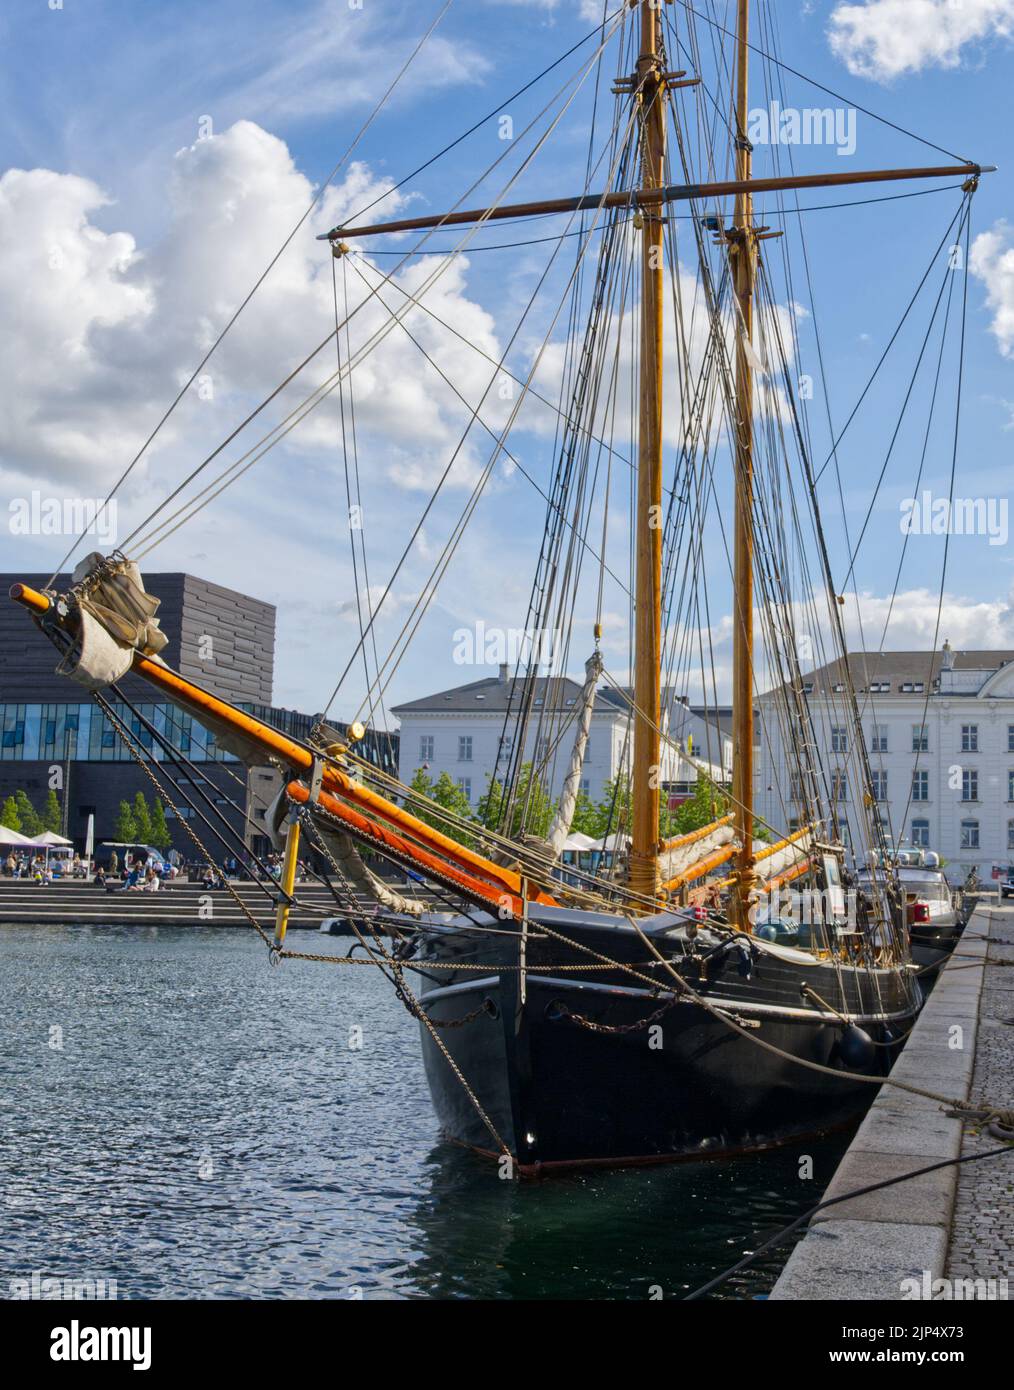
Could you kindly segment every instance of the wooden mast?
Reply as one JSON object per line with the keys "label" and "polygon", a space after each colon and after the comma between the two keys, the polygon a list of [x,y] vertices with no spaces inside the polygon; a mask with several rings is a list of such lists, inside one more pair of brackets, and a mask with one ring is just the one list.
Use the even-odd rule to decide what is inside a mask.
{"label": "wooden mast", "polygon": [[753,846],[753,590],[753,371],[751,362],[757,241],[753,221],[753,198],[749,185],[752,169],[751,147],[746,135],[748,120],[749,0],[738,0],[736,120],[737,180],[746,186],[736,194],[733,225],[727,236],[738,311],[736,329],[736,424],[733,614],[733,809],[740,848],[737,858],[733,916],[740,929],[749,930],[750,895],[756,879]]}
{"label": "wooden mast", "polygon": [[[639,395],[639,435],[635,532],[636,574],[635,582],[634,729],[631,789],[631,848],[628,875],[630,889],[653,899],[657,888],[660,783],[662,543],[663,211],[661,203],[641,208],[642,227],[641,348]],[[641,193],[657,193],[664,185],[665,129],[665,80],[660,68],[657,0],[641,0],[641,41],[635,88],[641,107]]]}

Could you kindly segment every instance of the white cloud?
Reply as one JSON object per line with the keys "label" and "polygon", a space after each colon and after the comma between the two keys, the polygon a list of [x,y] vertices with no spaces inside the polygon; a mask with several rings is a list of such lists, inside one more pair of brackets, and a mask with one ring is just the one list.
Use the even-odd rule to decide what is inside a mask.
{"label": "white cloud", "polygon": [[945,591],[942,602],[938,593],[923,587],[899,592],[894,598],[869,592],[847,593],[844,617],[849,644],[856,648],[860,642],[860,631],[870,649],[878,649],[890,614],[884,646],[886,650],[929,650],[933,647],[939,605],[940,622],[937,646],[948,640],[955,649],[998,649],[1014,647],[1014,609],[1010,595],[988,600],[977,600]]}
{"label": "white cloud", "polygon": [[[663,356],[668,365],[663,403],[663,441],[669,448],[682,446],[685,433],[698,440],[702,432],[700,402],[695,400],[707,360],[707,380],[713,385],[717,369],[711,360],[712,323],[699,276],[681,266],[678,274],[682,327],[679,339],[672,304],[672,279],[667,271],[663,286]],[[631,385],[635,380],[631,323],[639,319],[639,304],[626,304],[623,316],[614,311],[599,332],[608,346],[593,430],[625,456],[639,407]],[[756,315],[752,346],[763,370],[756,373],[756,402],[759,413],[789,413],[780,383],[782,375],[779,351],[783,348],[791,365],[794,353],[792,313],[786,306],[776,305],[773,320],[767,312]],[[567,343],[556,339],[544,349],[532,386],[546,400],[558,400],[566,373]],[[529,397],[522,422],[547,433],[556,430],[556,416]],[[735,318],[727,311],[722,320],[726,362],[735,363]],[[711,417],[712,438],[719,438],[725,426],[724,412],[719,404]],[[618,387],[614,393],[606,387],[614,376]]]}
{"label": "white cloud", "polygon": [[993,315],[990,327],[1004,357],[1014,357],[1014,227],[1004,220],[998,220],[990,230],[977,236],[973,244],[970,257],[970,269],[985,285],[987,303]]}
{"label": "white cloud", "polygon": [[963,52],[971,45],[995,38],[1009,39],[1014,33],[1014,0],[867,0],[863,3],[841,3],[835,9],[830,17],[829,39],[832,50],[854,74],[883,82],[930,67],[953,68],[960,64]]}
{"label": "white cloud", "polygon": [[[246,120],[178,152],[169,175],[170,220],[157,244],[142,249],[127,230],[105,233],[93,221],[111,198],[92,181],[43,169],[9,171],[0,178],[0,297],[8,308],[8,325],[0,340],[0,366],[6,387],[0,407],[0,441],[7,487],[27,479],[99,494],[111,485],[309,204],[313,190],[282,141]],[[306,223],[177,410],[150,459],[163,487],[224,438],[256,399],[266,395],[335,325],[330,256],[314,237],[387,189],[363,164],[352,164]],[[375,468],[402,486],[429,486],[468,420],[468,410],[396,326],[355,372],[358,443]],[[493,320],[467,293],[468,259],[459,256],[427,290],[424,284],[444,263],[437,257],[406,269],[396,281],[456,329],[459,338],[414,307],[405,323],[470,405],[478,402],[495,369],[467,344],[499,357]],[[337,368],[333,344],[282,396],[222,460],[235,457]],[[297,447],[323,449],[325,463],[336,463],[338,401],[334,396],[291,437]],[[389,312],[373,299],[351,321],[351,351],[356,354],[389,319]],[[477,431],[451,480],[460,484],[472,477],[487,438]],[[354,270],[347,270],[350,309],[366,301],[369,293]],[[390,310],[401,310],[408,300],[392,286],[382,292]],[[495,394],[483,416],[496,420],[502,412]],[[375,287],[383,273],[366,262],[363,269]],[[394,194],[384,204],[392,212],[405,200]]]}

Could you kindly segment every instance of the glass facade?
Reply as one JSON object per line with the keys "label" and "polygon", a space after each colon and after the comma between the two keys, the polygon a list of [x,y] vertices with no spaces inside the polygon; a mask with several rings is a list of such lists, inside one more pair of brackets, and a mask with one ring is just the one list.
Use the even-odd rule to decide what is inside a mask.
{"label": "glass facade", "polygon": [[[132,760],[132,755],[103,711],[92,703],[67,704],[0,704],[0,761],[54,761],[77,760],[121,762]],[[112,708],[138,745],[158,761],[163,751],[141,719],[146,719],[171,746],[193,761],[237,761],[233,755],[217,749],[215,735],[173,705],[137,702],[137,716],[125,706],[111,701]],[[313,722],[311,718],[294,711],[242,704],[245,711],[298,739],[306,740]]]}

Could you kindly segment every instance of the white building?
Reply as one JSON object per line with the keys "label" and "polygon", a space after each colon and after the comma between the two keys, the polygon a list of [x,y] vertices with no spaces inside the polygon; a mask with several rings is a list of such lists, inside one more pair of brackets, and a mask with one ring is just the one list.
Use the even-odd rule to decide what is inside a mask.
{"label": "white building", "polygon": [[[850,654],[847,659],[857,698],[861,730],[872,773],[874,805],[889,836],[898,844],[928,846],[944,856],[952,878],[974,867],[987,879],[994,866],[1014,862],[1014,651],[952,651],[947,642],[939,653],[912,651]],[[802,693],[809,710],[817,757],[857,855],[866,838],[861,829],[862,763],[856,757],[854,721],[847,716],[846,672],[837,661],[802,677]],[[795,759],[786,755],[783,727],[777,715],[776,692],[770,691],[758,699],[756,791],[758,812],[776,828],[796,828],[803,810]]]}
{"label": "white building", "polygon": [[[394,707],[391,712],[400,720],[399,778],[407,784],[421,766],[434,782],[444,771],[461,786],[473,807],[484,794],[495,769],[501,782],[512,761],[524,683],[509,678],[507,665],[500,665],[499,674]],[[691,791],[701,766],[719,781],[727,781],[731,774],[732,742],[728,730],[729,710],[706,711],[689,706],[683,698],[668,696],[665,717],[671,743],[664,744],[662,784],[673,797]],[[563,677],[540,677],[535,679],[522,762],[530,762],[542,770],[552,797],[558,796],[569,763],[582,687],[578,681]],[[618,691],[600,688],[595,699],[581,788],[595,801],[603,797],[607,783],[630,765],[631,739],[629,704]],[[674,744],[686,748],[689,737],[692,762],[680,755]]]}

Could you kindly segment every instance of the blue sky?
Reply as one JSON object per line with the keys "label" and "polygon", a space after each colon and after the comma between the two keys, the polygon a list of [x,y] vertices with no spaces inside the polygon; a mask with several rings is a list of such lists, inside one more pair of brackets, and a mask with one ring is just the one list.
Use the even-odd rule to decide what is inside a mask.
{"label": "blue sky", "polygon": [[[301,213],[440,6],[387,0],[148,5],[70,0],[54,10],[41,0],[8,8],[0,23],[5,52],[0,139],[0,292],[14,328],[0,354],[11,392],[0,419],[4,493],[103,495]],[[1014,234],[1010,220],[1009,97],[1014,4],[1007,0],[873,0],[859,4],[779,2],[779,58],[844,96],[842,103],[785,73],[786,105],[867,107],[948,150],[999,167],[974,197],[963,403],[957,495],[1000,502],[1008,497],[1014,418]],[[596,0],[456,0],[337,180],[338,188],[292,246],[210,365],[210,395],[189,395],[120,500],[120,540],[333,325],[328,251],[312,234],[400,179],[592,29]],[[186,568],[279,605],[277,700],[312,710],[321,708],[356,636],[342,466],[332,410],[317,416],[144,561],[152,569]],[[832,419],[841,428],[958,204],[956,192],[804,215],[803,222]],[[463,624],[521,624],[542,523],[543,503],[519,475],[498,471],[408,653],[390,684],[389,703],[490,673],[454,666],[452,633]],[[384,585],[455,437],[456,412],[393,340],[363,369],[361,463],[370,584]],[[836,572],[845,576],[845,524],[854,537],[862,523],[927,319],[919,310],[840,448],[845,515],[830,471],[820,491]],[[495,357],[507,340],[552,248],[539,246],[469,255],[436,288],[440,311]],[[1011,548],[975,534],[950,540],[943,635],[959,646],[1013,646]],[[928,398],[918,385],[850,584],[878,643],[900,548],[899,506],[912,489]],[[378,210],[438,211],[453,204],[504,147],[492,121]],[[857,111],[854,154],[825,147],[792,147],[799,171],[949,163],[949,158]],[[593,85],[589,82],[511,198],[556,196],[582,188]],[[909,546],[888,646],[927,646],[933,634],[943,539],[919,536]],[[426,527],[377,630],[382,655],[391,644],[485,454],[480,437]],[[946,497],[953,423],[955,362],[948,358],[923,486]],[[44,570],[61,560],[64,536],[3,534],[4,569]],[[485,389],[488,364],[438,335],[430,343],[469,399]],[[507,110],[519,131],[581,62],[591,43]],[[517,434],[518,453],[541,483],[551,475],[551,434],[534,427]],[[800,369],[817,377],[813,309],[798,280]],[[536,310],[509,362],[522,375],[550,311]],[[828,452],[821,385],[811,407],[816,463]],[[606,600],[613,622],[613,669],[623,668],[622,595]],[[800,194],[803,206],[875,196],[862,191]],[[478,240],[489,243],[545,234],[558,224],[505,234],[503,224]],[[709,579],[720,614],[729,603],[719,558]],[[762,63],[754,62],[752,107],[766,106]],[[360,697],[351,678],[335,712],[353,713]],[[481,184],[467,206],[497,192],[503,175]],[[771,149],[757,147],[755,173],[771,170]],[[667,10],[683,36],[687,17],[678,3]],[[723,17],[735,7],[718,0],[699,9]],[[589,612],[574,652],[591,642]],[[791,253],[799,266],[798,226],[790,226]]]}

